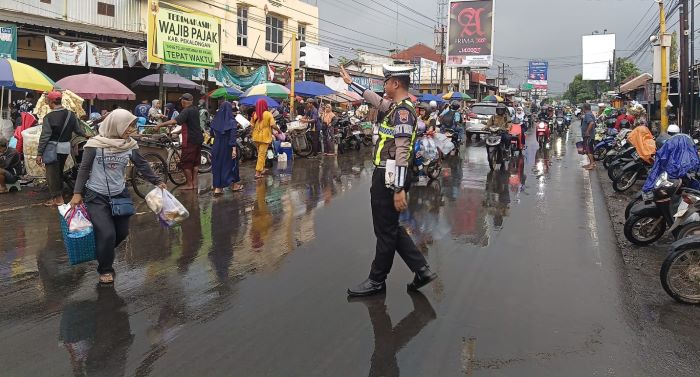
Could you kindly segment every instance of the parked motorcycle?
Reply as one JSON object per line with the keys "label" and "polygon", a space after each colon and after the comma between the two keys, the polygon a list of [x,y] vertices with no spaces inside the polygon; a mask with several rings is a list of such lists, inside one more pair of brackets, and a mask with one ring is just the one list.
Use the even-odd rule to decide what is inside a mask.
{"label": "parked motorcycle", "polygon": [[[633,244],[642,246],[651,244],[663,236],[668,228],[674,225],[675,219],[674,215],[680,207],[684,196],[688,194],[700,195],[700,192],[690,188],[683,183],[683,179],[669,179],[667,173],[662,173],[657,179],[651,192],[643,194],[644,203],[638,203],[631,209],[630,214],[624,225],[624,235]],[[672,228],[675,237],[678,233],[678,224]]]}
{"label": "parked motorcycle", "polygon": [[313,152],[313,146],[311,134],[307,125],[297,121],[287,123],[287,140],[289,140],[292,145],[293,152],[301,157],[309,157]]}
{"label": "parked motorcycle", "polygon": [[257,149],[256,145],[252,142],[252,126],[249,126],[243,129],[239,124],[237,144],[239,149],[240,162],[257,159]]}
{"label": "parked motorcycle", "polygon": [[341,120],[335,128],[336,129],[334,140],[337,145],[338,153],[342,155],[345,151],[352,150],[359,150],[362,143],[361,134],[361,130],[354,131],[352,126],[348,123],[342,122]]}
{"label": "parked motorcycle", "polygon": [[641,158],[635,150],[631,155],[633,161],[627,163],[613,181],[613,189],[618,192],[623,192],[632,187],[633,184],[640,178],[645,179],[649,170],[653,164]]}

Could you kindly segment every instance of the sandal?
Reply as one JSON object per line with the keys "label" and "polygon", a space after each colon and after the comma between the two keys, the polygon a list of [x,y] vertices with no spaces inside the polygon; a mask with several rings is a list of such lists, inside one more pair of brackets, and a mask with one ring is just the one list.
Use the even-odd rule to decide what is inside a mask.
{"label": "sandal", "polygon": [[105,274],[100,274],[99,279],[99,283],[102,284],[113,284],[114,282],[114,274],[112,273],[107,273]]}
{"label": "sandal", "polygon": [[242,185],[239,185],[235,186],[231,186],[231,190],[234,192],[238,192],[243,190],[244,186]]}

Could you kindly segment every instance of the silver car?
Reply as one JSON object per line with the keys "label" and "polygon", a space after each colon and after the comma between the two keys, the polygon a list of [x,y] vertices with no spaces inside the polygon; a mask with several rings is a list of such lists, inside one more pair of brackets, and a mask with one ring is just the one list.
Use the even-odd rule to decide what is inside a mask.
{"label": "silver car", "polygon": [[470,115],[470,119],[465,122],[465,127],[466,139],[470,140],[473,134],[488,134],[489,132],[486,126],[489,119],[496,114],[496,103],[477,103],[471,107]]}

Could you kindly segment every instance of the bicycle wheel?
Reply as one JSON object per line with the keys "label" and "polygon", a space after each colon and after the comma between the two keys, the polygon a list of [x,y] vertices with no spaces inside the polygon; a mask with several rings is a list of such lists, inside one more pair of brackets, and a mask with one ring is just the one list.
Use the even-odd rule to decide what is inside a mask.
{"label": "bicycle wheel", "polygon": [[[167,182],[168,176],[167,164],[163,158],[157,154],[153,153],[144,153],[142,156],[148,163],[152,170],[163,182]],[[143,199],[155,186],[145,179],[135,166],[132,168],[131,183],[135,193]]]}
{"label": "bicycle wheel", "polygon": [[183,171],[181,167],[181,151],[182,150],[178,149],[173,150],[168,162],[168,172],[170,180],[176,185],[182,185],[186,183],[186,178]]}
{"label": "bicycle wheel", "polygon": [[211,172],[212,166],[212,159],[211,148],[208,146],[202,146],[200,154],[200,165],[198,169],[199,173],[207,173]]}

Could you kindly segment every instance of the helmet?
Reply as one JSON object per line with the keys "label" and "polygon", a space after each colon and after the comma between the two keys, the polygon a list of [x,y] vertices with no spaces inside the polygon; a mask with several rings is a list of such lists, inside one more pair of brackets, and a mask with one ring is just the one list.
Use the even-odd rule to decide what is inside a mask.
{"label": "helmet", "polygon": [[626,114],[627,111],[626,108],[622,107],[624,108],[620,108],[619,110],[619,114],[622,115]]}
{"label": "helmet", "polygon": [[450,105],[450,108],[453,110],[458,110],[460,107],[460,105],[458,101],[452,101]]}
{"label": "helmet", "polygon": [[499,115],[504,115],[506,110],[506,106],[504,104],[500,103],[496,106],[496,113]]}
{"label": "helmet", "polygon": [[673,135],[677,134],[681,132],[679,126],[675,124],[672,124],[668,126],[667,131],[668,134]]}
{"label": "helmet", "polygon": [[438,105],[436,101],[435,100],[431,100],[429,103],[430,107],[434,109],[436,109]]}

